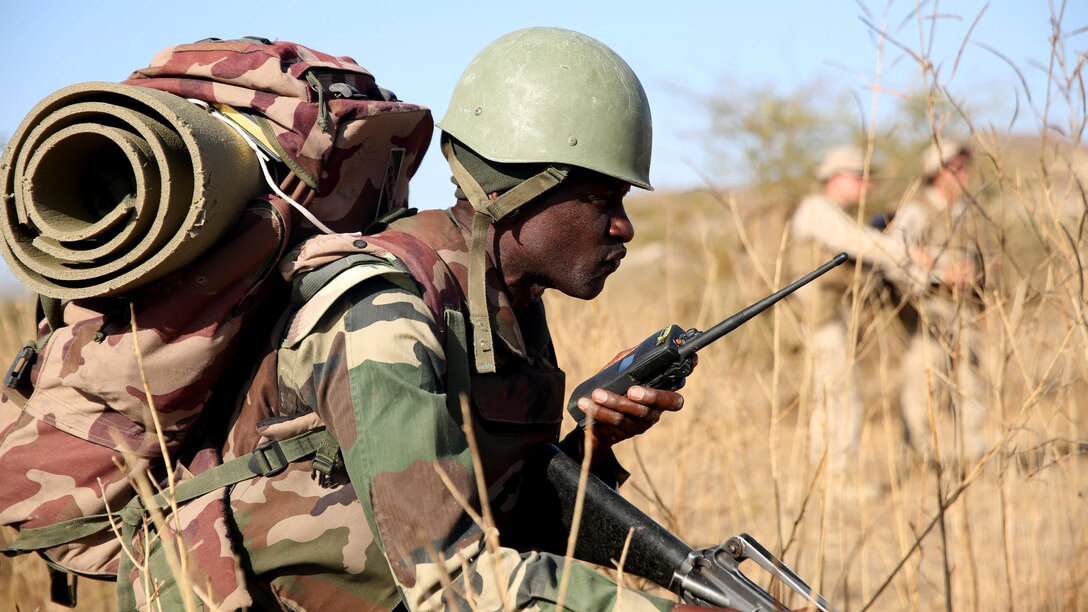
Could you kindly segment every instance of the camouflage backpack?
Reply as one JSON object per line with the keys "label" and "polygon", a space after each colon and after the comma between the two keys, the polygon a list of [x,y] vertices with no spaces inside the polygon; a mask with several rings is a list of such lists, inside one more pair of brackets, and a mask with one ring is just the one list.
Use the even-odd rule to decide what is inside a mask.
{"label": "camouflage backpack", "polygon": [[[72,574],[112,579],[127,562],[120,543],[146,524],[149,515],[133,489],[132,477],[149,471],[161,479],[170,471],[181,481],[221,463],[213,435],[229,414],[240,383],[232,379],[244,368],[288,301],[288,288],[275,272],[277,260],[292,246],[315,234],[380,228],[406,212],[408,181],[422,160],[434,126],[429,109],[400,101],[352,59],[325,54],[294,43],[249,38],[227,41],[212,39],[166,49],[122,83],[84,83],[60,90],[34,107],[0,157],[0,249],[16,276],[41,296],[37,339],[23,346],[5,378],[0,410],[0,523],[21,530],[4,554],[40,553],[55,571],[54,598],[74,597]],[[226,510],[213,504],[199,509],[202,529],[219,524]],[[204,495],[208,485],[180,483],[176,503]],[[295,443],[293,459],[315,452],[313,438]],[[235,479],[261,470],[244,456]],[[150,506],[168,504],[160,494]],[[115,537],[110,522],[126,536]]]}

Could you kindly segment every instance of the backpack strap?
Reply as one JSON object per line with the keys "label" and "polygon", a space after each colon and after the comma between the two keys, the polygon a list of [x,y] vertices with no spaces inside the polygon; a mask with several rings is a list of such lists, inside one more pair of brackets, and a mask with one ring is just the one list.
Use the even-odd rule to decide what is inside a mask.
{"label": "backpack strap", "polygon": [[[314,455],[316,464],[318,458],[327,457],[330,449],[335,453],[339,448],[334,438],[323,427],[280,441],[271,441],[246,454],[233,459],[199,474],[175,486],[174,495],[169,498],[160,493],[151,498],[149,507],[140,496],[134,497],[121,511],[78,518],[38,528],[23,529],[19,531],[16,539],[0,552],[9,557],[35,551],[39,552],[111,529],[113,525],[120,524],[122,546],[126,549],[120,556],[120,565],[118,569],[118,610],[136,610],[135,592],[128,578],[133,568],[133,556],[128,549],[144,519],[148,507],[163,509],[173,503],[180,504],[212,492],[258,476],[270,476],[280,473],[290,464]],[[50,567],[51,596],[56,603],[73,607],[76,600],[74,574],[46,559]]]}
{"label": "backpack strap", "polygon": [[376,263],[387,264],[388,262],[374,255],[359,253],[344,257],[322,267],[298,276],[292,283],[291,292],[291,301],[296,307],[300,307],[308,302],[322,289],[347,269],[357,266]]}
{"label": "backpack strap", "polygon": [[147,506],[140,497],[135,497],[120,511],[77,518],[47,526],[20,530],[17,539],[0,551],[9,556],[47,549],[95,534],[109,528],[112,521],[120,521],[123,527],[133,530],[142,523],[143,513],[149,508],[166,508],[171,502],[184,503],[218,489],[259,476],[270,476],[280,473],[292,462],[296,462],[316,453],[333,438],[323,427],[280,441],[272,441],[262,445],[252,452],[235,458],[199,474],[177,485],[174,495],[169,499],[161,493],[154,496]]}
{"label": "backpack strap", "polygon": [[25,405],[30,392],[23,388],[28,378],[39,353],[54,331],[63,326],[63,303],[60,299],[39,294],[36,301],[35,318],[37,322],[45,321],[47,331],[36,339],[25,342],[16,354],[2,381],[5,388],[5,395],[21,408]]}
{"label": "backpack strap", "polygon": [[408,272],[423,288],[423,298],[437,321],[443,325],[443,341],[446,357],[446,386],[447,408],[457,419],[461,414],[461,397],[467,398],[470,390],[471,375],[465,318],[462,308],[463,296],[456,278],[446,264],[430,246],[411,234],[392,230],[366,239],[390,251],[407,268]]}

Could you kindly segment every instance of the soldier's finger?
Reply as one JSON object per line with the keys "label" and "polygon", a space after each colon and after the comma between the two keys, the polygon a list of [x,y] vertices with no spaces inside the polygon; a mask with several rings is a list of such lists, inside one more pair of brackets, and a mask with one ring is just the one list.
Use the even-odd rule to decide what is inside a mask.
{"label": "soldier's finger", "polygon": [[620,395],[602,390],[597,388],[592,394],[592,400],[601,405],[626,415],[639,419],[646,419],[655,407],[635,401],[626,396]]}
{"label": "soldier's finger", "polygon": [[592,415],[595,423],[616,426],[620,426],[624,423],[625,419],[624,415],[592,401],[586,398],[581,398],[578,403],[579,408],[588,415]]}
{"label": "soldier's finger", "polygon": [[644,433],[659,420],[661,412],[654,410],[644,418],[636,418],[590,403],[590,410],[594,415],[594,421],[600,432],[613,441],[620,441]]}
{"label": "soldier's finger", "polygon": [[674,411],[680,410],[683,406],[684,401],[683,396],[678,393],[670,391],[639,386],[634,386],[627,390],[627,397],[642,405],[649,406],[656,409]]}

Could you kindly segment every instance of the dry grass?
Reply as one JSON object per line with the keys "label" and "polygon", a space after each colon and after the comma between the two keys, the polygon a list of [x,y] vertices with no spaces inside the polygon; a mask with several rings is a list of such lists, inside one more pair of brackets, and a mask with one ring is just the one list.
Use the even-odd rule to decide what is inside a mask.
{"label": "dry grass", "polygon": [[[1067,179],[1059,184],[1022,162],[1004,176],[991,168],[992,198],[982,204],[992,220],[990,250],[999,276],[987,300],[985,369],[993,385],[993,456],[962,486],[946,472],[938,488],[935,470],[918,465],[905,454],[896,403],[894,328],[883,351],[872,333],[855,364],[867,382],[862,391],[869,411],[860,451],[849,474],[815,473],[806,459],[808,400],[799,391],[807,377],[795,308],[789,299],[705,350],[684,392],[688,403],[682,413],[667,416],[654,430],[619,449],[621,458],[634,475],[622,493],[690,544],[707,547],[741,531],[751,533],[844,610],[978,609],[1088,610],[1088,455],[1083,455],[1087,422],[1080,402],[1088,388],[1088,327],[1084,314],[1082,201]],[[724,194],[696,193],[634,197],[628,209],[640,233],[623,265],[599,299],[586,303],[552,295],[547,298],[555,341],[572,387],[611,357],[669,322],[703,329],[787,282],[779,270],[785,210],[769,210]],[[34,557],[0,560],[0,606],[50,610],[45,566]],[[33,325],[30,304],[10,303],[0,310],[0,354],[12,355]],[[113,608],[111,586],[83,580],[80,592],[82,611]],[[941,504],[948,505],[942,530],[936,521]],[[1037,143],[1017,147],[1014,157]]]}
{"label": "dry grass", "polygon": [[[633,476],[622,493],[693,546],[714,545],[739,532],[749,532],[783,558],[841,609],[916,610],[949,606],[953,609],[1088,610],[1088,499],[1088,458],[1072,443],[1088,441],[1080,399],[1088,386],[1088,337],[1077,252],[1080,221],[1066,199],[1055,213],[1039,189],[1020,181],[985,204],[995,220],[994,243],[1004,263],[1001,280],[986,299],[987,373],[995,388],[993,402],[994,454],[963,486],[946,472],[938,489],[935,470],[915,464],[905,455],[895,401],[895,346],[860,351],[857,363],[867,382],[862,393],[869,411],[860,452],[849,474],[815,473],[806,459],[808,401],[798,392],[807,377],[795,309],[788,300],[705,350],[685,390],[686,408],[619,451]],[[784,211],[767,210],[704,193],[633,198],[629,209],[637,228],[646,228],[603,295],[589,304],[551,295],[547,298],[556,344],[572,387],[619,351],[669,322],[703,329],[788,281],[777,272]],[[45,566],[34,557],[0,560],[0,606],[50,610]],[[32,324],[28,304],[9,304],[0,311],[0,354],[13,354]],[[84,580],[80,592],[82,611],[113,608],[110,586]],[[942,530],[933,527],[941,502],[948,505]]]}
{"label": "dry grass", "polygon": [[[898,329],[870,327],[851,367],[861,372],[867,416],[859,453],[844,474],[815,469],[807,460],[809,398],[802,391],[809,378],[796,309],[788,300],[707,349],[684,391],[687,406],[617,452],[633,475],[621,493],[694,547],[715,545],[742,531],[754,535],[842,610],[1087,610],[1088,594],[1088,415],[1081,405],[1088,388],[1088,315],[1085,311],[1085,244],[1088,207],[1085,152],[1077,144],[1052,138],[1013,138],[972,127],[985,189],[977,204],[987,220],[989,284],[981,327],[985,340],[984,371],[992,387],[990,421],[992,452],[977,466],[921,465],[906,451],[897,401]],[[556,346],[571,388],[618,352],[670,322],[703,329],[791,280],[781,273],[784,221],[788,212],[728,194],[700,192],[633,197],[629,209],[639,234],[626,261],[600,297],[589,304],[549,294],[546,298]],[[44,563],[31,556],[0,560],[0,608],[51,610]],[[0,355],[12,355],[32,328],[30,305],[10,303],[0,307]],[[1057,52],[1054,77],[1071,108],[1083,107],[1082,65],[1066,66]],[[113,609],[112,585],[82,581],[80,610]],[[935,92],[943,89],[927,59],[888,37],[887,42],[911,54]],[[1079,135],[1086,121],[1073,116],[1065,133]],[[947,118],[934,111],[930,120],[936,134]],[[10,539],[11,530],[1,530],[0,543]]]}
{"label": "dry grass", "polygon": [[[986,297],[984,370],[994,388],[990,418],[993,453],[982,465],[968,466],[962,481],[949,466],[920,466],[907,452],[897,406],[897,328],[869,329],[852,367],[861,370],[867,414],[861,449],[846,474],[818,472],[807,461],[809,399],[799,391],[808,380],[796,307],[788,300],[704,351],[685,389],[686,407],[619,452],[633,476],[623,493],[694,547],[714,545],[737,533],[748,532],[782,557],[842,610],[1002,609],[1059,610],[1088,609],[1088,433],[1088,417],[1079,404],[1088,388],[1088,335],[1078,249],[1084,205],[1059,199],[1063,212],[1051,212],[1038,184],[1030,188],[1022,165],[1015,185],[992,175],[994,199],[982,203],[991,215],[989,250],[998,279]],[[644,233],[602,296],[589,305],[550,295],[548,305],[560,358],[573,382],[587,377],[621,347],[632,345],[668,322],[703,329],[793,279],[781,278],[779,268],[785,210],[770,210],[704,193],[637,198],[629,208],[636,227],[665,228]],[[946,507],[942,529],[939,507]]]}

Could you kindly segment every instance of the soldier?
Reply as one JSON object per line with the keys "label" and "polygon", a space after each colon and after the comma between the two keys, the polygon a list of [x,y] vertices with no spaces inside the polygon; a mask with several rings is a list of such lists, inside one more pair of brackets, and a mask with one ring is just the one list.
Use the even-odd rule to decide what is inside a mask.
{"label": "soldier", "polygon": [[923,184],[918,195],[900,207],[888,230],[911,245],[934,280],[931,291],[921,295],[913,302],[916,319],[909,322],[910,338],[907,350],[901,362],[902,386],[900,400],[909,437],[915,450],[928,459],[936,459],[930,422],[943,422],[939,415],[951,408],[955,411],[956,434],[953,440],[938,440],[945,458],[979,459],[987,450],[988,445],[984,431],[987,416],[984,403],[989,388],[980,371],[980,350],[976,326],[981,310],[979,296],[984,280],[977,222],[966,196],[973,152],[967,142],[938,140],[927,148],[923,156]]}
{"label": "soldier", "polygon": [[[555,604],[563,565],[563,542],[539,542],[533,535],[545,522],[521,501],[534,485],[522,479],[522,468],[533,447],[557,441],[564,403],[564,376],[556,361],[540,296],[550,288],[587,301],[600,293],[608,276],[617,269],[635,232],[622,203],[631,186],[650,190],[651,118],[644,90],[626,62],[598,41],[565,29],[529,28],[499,38],[473,59],[457,84],[441,127],[442,145],[458,186],[453,208],[426,212],[396,222],[378,237],[325,236],[306,243],[282,267],[293,270],[315,268],[351,248],[373,255],[334,278],[292,318],[270,373],[258,374],[232,431],[226,457],[252,449],[254,424],[268,438],[276,428],[300,429],[323,421],[339,444],[350,485],[329,489],[310,479],[309,464],[293,464],[281,473],[240,483],[231,493],[230,502],[244,548],[248,590],[259,605],[295,609],[493,609]],[[598,390],[578,404],[594,415],[592,472],[616,486],[626,477],[610,447],[651,427],[665,412],[680,410],[684,398],[672,392],[634,386],[623,395]],[[575,562],[565,602],[570,609],[603,610],[616,605],[617,585],[589,566]],[[670,609],[672,601],[628,590],[622,597],[627,610]],[[576,460],[587,451],[581,429],[557,444]],[[480,453],[477,463],[462,425],[473,432]],[[462,422],[460,392],[471,406],[470,423]],[[478,515],[487,503],[491,525]]]}
{"label": "soldier", "polygon": [[816,173],[822,190],[804,198],[789,221],[792,268],[798,273],[809,270],[841,251],[850,254],[849,262],[822,276],[796,295],[801,305],[806,347],[812,370],[811,384],[810,459],[815,466],[826,453],[829,466],[835,470],[844,467],[859,443],[863,417],[851,348],[857,333],[857,322],[851,312],[853,300],[870,300],[889,282],[905,293],[924,279],[924,272],[912,262],[905,244],[862,223],[857,219],[857,209],[868,187],[864,155],[856,147],[845,146],[829,149]]}

